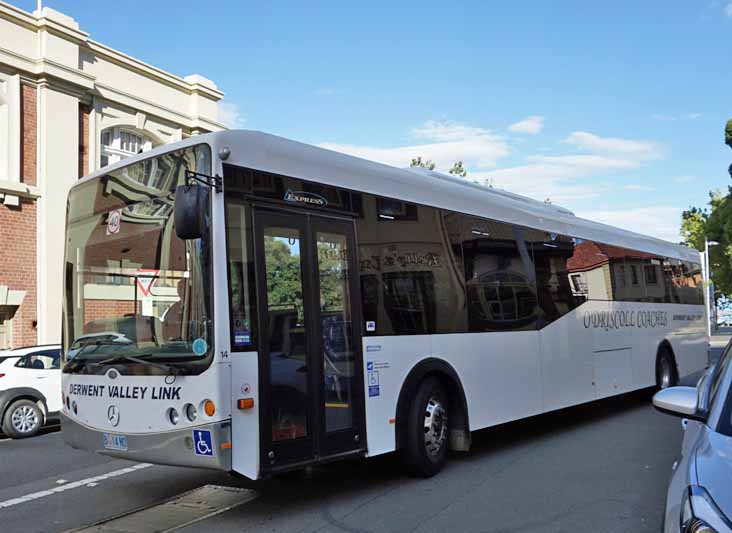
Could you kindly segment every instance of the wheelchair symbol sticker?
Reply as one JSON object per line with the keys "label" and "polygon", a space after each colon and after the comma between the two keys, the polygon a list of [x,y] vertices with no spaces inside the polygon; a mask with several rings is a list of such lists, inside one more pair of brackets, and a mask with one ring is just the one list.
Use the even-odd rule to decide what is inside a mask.
{"label": "wheelchair symbol sticker", "polygon": [[207,430],[193,430],[194,451],[196,456],[202,456],[213,457],[214,455],[211,432]]}

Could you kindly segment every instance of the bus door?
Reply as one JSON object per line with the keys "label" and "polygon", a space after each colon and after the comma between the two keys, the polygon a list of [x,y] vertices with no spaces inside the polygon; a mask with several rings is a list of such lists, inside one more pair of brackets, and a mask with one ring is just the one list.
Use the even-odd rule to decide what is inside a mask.
{"label": "bus door", "polygon": [[357,302],[355,242],[352,222],[314,216],[259,210],[255,212],[255,236],[260,334],[260,375],[262,468],[266,470],[364,449],[361,346]]}

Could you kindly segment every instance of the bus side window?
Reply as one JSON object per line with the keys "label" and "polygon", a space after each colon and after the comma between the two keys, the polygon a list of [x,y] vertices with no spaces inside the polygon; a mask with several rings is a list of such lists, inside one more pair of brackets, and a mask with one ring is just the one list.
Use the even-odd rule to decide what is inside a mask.
{"label": "bus side window", "polygon": [[517,233],[512,225],[505,223],[463,215],[461,229],[462,251],[464,262],[465,283],[467,291],[468,332],[529,330],[537,328],[539,315],[536,296],[535,273],[531,269],[530,258],[522,256],[516,237]]}
{"label": "bus side window", "polygon": [[586,273],[579,271],[570,272],[568,264],[575,252],[575,241],[569,237],[535,230],[526,230],[527,242],[531,248],[536,272],[537,294],[539,306],[543,317],[544,325],[552,322],[568,313],[586,301],[588,290]]}

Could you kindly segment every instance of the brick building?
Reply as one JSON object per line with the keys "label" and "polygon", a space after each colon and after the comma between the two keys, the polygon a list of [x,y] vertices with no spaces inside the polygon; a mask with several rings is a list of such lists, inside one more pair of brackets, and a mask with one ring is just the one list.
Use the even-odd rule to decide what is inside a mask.
{"label": "brick building", "polygon": [[223,125],[218,121],[218,103],[223,95],[211,81],[198,75],[178,77],[90,39],[74,19],[47,7],[30,13],[0,1],[0,348],[59,342],[61,329],[62,272],[66,193],[75,180],[91,171],[130,155],[200,133],[222,129]]}

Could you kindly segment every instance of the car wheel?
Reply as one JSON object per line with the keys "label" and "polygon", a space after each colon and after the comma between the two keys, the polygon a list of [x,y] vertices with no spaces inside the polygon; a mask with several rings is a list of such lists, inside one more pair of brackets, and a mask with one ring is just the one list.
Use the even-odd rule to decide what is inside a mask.
{"label": "car wheel", "polygon": [[43,414],[41,410],[35,402],[28,400],[18,400],[10,405],[6,411],[3,423],[3,432],[7,435],[13,438],[25,438],[33,436],[38,433],[43,424]]}
{"label": "car wheel", "polygon": [[678,373],[673,355],[667,347],[662,347],[659,352],[657,363],[656,375],[657,379],[657,386],[659,389],[663,389],[675,386],[678,384]]}
{"label": "car wheel", "polygon": [[403,421],[407,424],[406,445],[402,452],[403,460],[408,471],[415,476],[424,477],[431,477],[440,471],[446,463],[449,440],[449,418],[447,397],[444,387],[437,378],[427,378],[420,384],[409,410],[408,420]]}

